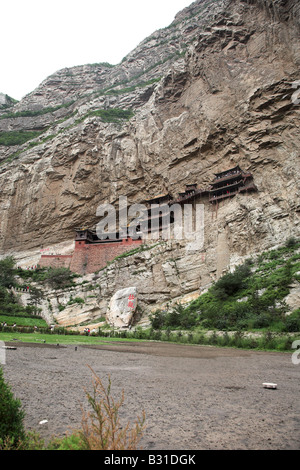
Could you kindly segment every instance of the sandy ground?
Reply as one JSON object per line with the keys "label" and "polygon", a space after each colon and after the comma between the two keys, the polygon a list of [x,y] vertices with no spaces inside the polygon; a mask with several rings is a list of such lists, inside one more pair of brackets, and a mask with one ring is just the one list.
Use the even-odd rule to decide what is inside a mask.
{"label": "sandy ground", "polygon": [[[98,346],[74,346],[26,345],[16,344],[17,350],[6,350],[6,363],[3,367],[4,375],[15,395],[21,399],[26,412],[26,428],[37,430],[46,440],[52,435],[62,435],[67,431],[81,426],[81,403],[86,407],[85,387],[91,390],[92,375],[89,365],[106,384],[109,373],[112,381],[112,394],[118,399],[124,388],[125,402],[121,410],[123,420],[132,422],[144,409],[146,414],[146,429],[140,445],[146,450],[151,450],[278,449],[285,450],[300,449],[300,366],[292,363],[291,354],[275,353],[266,353],[209,347],[148,343],[123,343]],[[278,384],[276,391],[263,388],[262,382],[274,382]],[[48,420],[48,424],[40,425],[40,420]]]}

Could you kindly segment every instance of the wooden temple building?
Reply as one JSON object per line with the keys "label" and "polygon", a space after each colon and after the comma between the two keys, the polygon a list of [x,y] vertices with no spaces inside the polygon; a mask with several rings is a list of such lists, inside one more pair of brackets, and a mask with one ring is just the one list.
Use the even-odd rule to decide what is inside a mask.
{"label": "wooden temple building", "polygon": [[[95,230],[86,227],[82,227],[75,230],[75,248],[72,255],[42,255],[38,265],[56,267],[61,266],[68,267],[74,272],[81,274],[93,273],[103,268],[116,257],[137,247],[143,243],[145,239],[153,239],[153,226],[157,231],[157,236],[159,240],[161,232],[174,222],[174,213],[169,210],[172,205],[179,204],[179,205],[208,202],[218,207],[220,201],[233,197],[238,194],[257,191],[252,174],[244,171],[238,166],[216,174],[210,186],[206,188],[198,188],[197,184],[187,184],[184,191],[179,193],[177,198],[173,199],[169,193],[160,194],[144,201],[145,213],[141,218],[141,224],[137,226],[135,236],[130,236],[129,226],[121,231],[113,234],[105,233],[105,239],[99,239]],[[153,205],[159,205],[158,211],[153,210]],[[168,217],[163,217],[165,208]]]}
{"label": "wooden temple building", "polygon": [[240,167],[237,166],[229,170],[219,173],[215,174],[215,178],[212,183],[209,192],[209,201],[212,203],[216,203],[221,200],[232,197],[239,193],[254,191],[258,191],[253,181],[253,177],[251,173],[242,171]]}

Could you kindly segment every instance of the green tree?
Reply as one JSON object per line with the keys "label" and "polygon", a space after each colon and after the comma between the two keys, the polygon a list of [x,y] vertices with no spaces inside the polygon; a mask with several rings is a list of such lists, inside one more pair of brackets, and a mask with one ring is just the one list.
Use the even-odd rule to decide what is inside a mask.
{"label": "green tree", "polygon": [[13,446],[18,446],[20,440],[25,439],[25,433],[23,421],[25,416],[25,414],[22,409],[20,400],[15,398],[8,384],[5,382],[2,369],[0,366],[0,448],[8,442]]}
{"label": "green tree", "polygon": [[0,261],[0,286],[4,287],[8,287],[15,284],[15,270],[14,272],[15,266],[15,261],[13,257],[9,256]]}
{"label": "green tree", "polygon": [[221,300],[226,300],[226,298],[236,293],[241,289],[245,287],[247,280],[251,273],[250,263],[246,261],[246,263],[242,265],[237,267],[233,273],[228,273],[221,277],[215,284],[213,290],[215,296]]}
{"label": "green tree", "polygon": [[166,313],[160,310],[156,310],[158,311],[153,312],[149,317],[151,324],[152,328],[154,329],[158,329],[164,326],[165,323]]}
{"label": "green tree", "polygon": [[50,268],[47,274],[46,280],[50,285],[51,287],[55,289],[59,288],[63,288],[70,285],[72,282],[73,273],[67,268],[66,268],[60,267],[62,268]]}

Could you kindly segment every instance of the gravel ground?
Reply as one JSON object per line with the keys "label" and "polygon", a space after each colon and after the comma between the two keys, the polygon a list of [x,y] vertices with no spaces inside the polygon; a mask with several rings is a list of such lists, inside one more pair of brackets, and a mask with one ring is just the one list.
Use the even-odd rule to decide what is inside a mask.
{"label": "gravel ground", "polygon": [[[21,399],[26,413],[25,424],[27,428],[38,431],[46,440],[54,435],[62,435],[81,426],[81,405],[88,407],[84,388],[92,389],[92,373],[89,367],[106,383],[109,373],[112,381],[112,395],[118,399],[124,389],[125,401],[121,411],[122,420],[133,422],[143,409],[146,414],[146,429],[140,446],[146,450],[235,450],[240,449],[259,450],[264,449],[300,450],[300,411],[299,392],[300,365],[293,365],[290,353],[268,353],[200,346],[177,345],[151,342],[147,343],[118,343],[95,346],[60,346],[15,344],[16,350],[6,350],[6,363],[3,367],[5,378],[11,386],[14,395]],[[263,382],[274,382],[278,385],[276,390],[264,389]],[[48,420],[47,424],[39,425],[41,420]]]}

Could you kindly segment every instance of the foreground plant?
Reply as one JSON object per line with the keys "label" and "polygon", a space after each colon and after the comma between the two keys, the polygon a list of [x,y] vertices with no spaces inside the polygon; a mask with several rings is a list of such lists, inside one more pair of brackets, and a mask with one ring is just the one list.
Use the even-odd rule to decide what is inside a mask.
{"label": "foreground plant", "polygon": [[122,391],[121,398],[116,401],[111,395],[111,379],[109,375],[108,380],[108,384],[106,388],[102,381],[91,368],[93,375],[93,393],[86,392],[88,402],[91,407],[91,411],[83,411],[82,422],[82,428],[63,439],[53,440],[49,448],[61,450],[137,450],[141,438],[143,434],[145,423],[145,414],[143,410],[142,417],[138,417],[132,427],[129,422],[123,427],[120,420],[119,411],[124,402],[124,390]]}
{"label": "foreground plant", "polygon": [[129,422],[124,428],[120,422],[119,409],[124,403],[124,391],[122,391],[121,398],[116,401],[111,395],[111,378],[108,376],[108,385],[106,389],[100,378],[92,371],[94,376],[92,395],[86,391],[88,402],[92,409],[88,412],[83,411],[82,422],[82,428],[63,438],[53,438],[47,445],[37,432],[26,432],[23,421],[25,416],[20,400],[14,398],[10,388],[4,380],[3,373],[0,366],[0,450],[136,450],[139,442],[143,435],[145,420],[145,413],[138,417],[132,427]]}
{"label": "foreground plant", "polygon": [[143,410],[142,416],[137,418],[132,428],[129,423],[123,428],[120,421],[119,410],[124,403],[124,389],[120,398],[117,402],[111,395],[111,379],[109,375],[108,380],[108,385],[106,389],[100,378],[92,371],[94,375],[93,386],[93,394],[86,393],[92,411],[88,412],[83,412],[82,429],[79,434],[86,449],[89,450],[136,450],[139,442],[143,434],[145,421],[145,414]]}
{"label": "foreground plant", "polygon": [[23,421],[25,413],[23,412],[21,401],[14,397],[9,385],[5,382],[2,368],[0,367],[0,451],[5,447],[16,447],[18,442],[25,437],[25,433]]}

